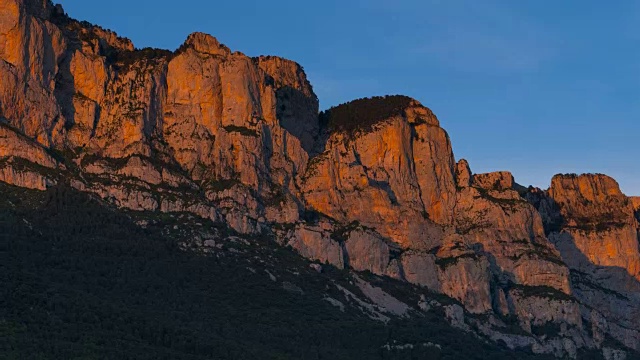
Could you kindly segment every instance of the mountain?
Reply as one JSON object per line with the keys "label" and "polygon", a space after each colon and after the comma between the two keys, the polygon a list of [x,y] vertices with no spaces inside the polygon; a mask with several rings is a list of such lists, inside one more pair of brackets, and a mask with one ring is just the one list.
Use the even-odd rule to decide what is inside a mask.
{"label": "mountain", "polygon": [[138,358],[410,358],[421,355],[436,358],[544,358],[548,357],[626,359],[640,358],[640,303],[639,200],[622,194],[616,181],[603,174],[555,175],[548,190],[520,186],[508,171],[474,175],[465,159],[455,160],[449,137],[432,111],[414,99],[400,95],[360,99],[320,112],[317,98],[300,64],[274,56],[251,57],[232,51],[208,34],[193,33],[178,50],[136,49],[131,41],[101,27],[70,18],[60,6],[44,0],[0,0],[0,117],[0,166],[2,225],[3,300],[0,325],[7,354],[22,359],[33,345],[41,358],[77,357]]}

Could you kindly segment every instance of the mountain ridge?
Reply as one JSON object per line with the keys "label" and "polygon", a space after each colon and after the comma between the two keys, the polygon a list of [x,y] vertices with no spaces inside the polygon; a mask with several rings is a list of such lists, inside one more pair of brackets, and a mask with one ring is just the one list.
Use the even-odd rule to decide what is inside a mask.
{"label": "mountain ridge", "polygon": [[[359,99],[319,112],[318,100],[300,64],[274,56],[249,57],[229,49],[209,34],[192,33],[178,50],[135,49],[130,40],[97,26],[73,20],[50,1],[0,0],[0,43],[5,43],[0,60],[0,116],[7,125],[0,126],[0,181],[38,191],[65,184],[123,210],[161,214],[188,213],[226,226],[245,236],[267,236],[312,260],[405,281],[453,298],[462,305],[448,318],[456,327],[514,349],[529,349],[536,353],[575,358],[580,350],[597,349],[607,358],[619,358],[640,349],[640,311],[637,201],[622,194],[616,181],[604,175],[555,175],[548,190],[519,186],[508,171],[474,175],[465,159],[456,162],[448,135],[433,112],[410,97],[396,96]],[[488,316],[488,323],[478,328],[466,314]],[[509,319],[515,319],[516,327],[527,335],[508,333]],[[614,339],[618,345],[611,349],[608,339]]]}

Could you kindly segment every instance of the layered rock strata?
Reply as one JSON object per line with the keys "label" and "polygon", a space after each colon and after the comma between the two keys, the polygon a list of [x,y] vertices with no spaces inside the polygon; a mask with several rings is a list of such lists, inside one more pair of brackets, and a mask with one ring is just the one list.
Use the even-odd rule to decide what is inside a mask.
{"label": "layered rock strata", "polygon": [[241,233],[267,235],[313,260],[410,282],[455,299],[461,304],[450,318],[484,316],[488,322],[470,330],[513,348],[526,347],[538,352],[574,357],[579,349],[606,349],[614,339],[623,351],[640,348],[638,283],[640,267],[638,251],[638,199],[624,196],[613,179],[601,175],[555,176],[548,191],[519,186],[508,171],[474,175],[466,160],[455,161],[449,137],[434,114],[417,100],[401,96],[361,99],[318,113],[318,100],[300,64],[273,56],[250,57],[230,50],[211,35],[192,33],[178,50],[136,49],[130,41],[100,27],[70,19],[60,6],[37,0],[0,0],[0,180],[18,186],[41,189],[64,182],[130,211],[185,212],[220,222]]}

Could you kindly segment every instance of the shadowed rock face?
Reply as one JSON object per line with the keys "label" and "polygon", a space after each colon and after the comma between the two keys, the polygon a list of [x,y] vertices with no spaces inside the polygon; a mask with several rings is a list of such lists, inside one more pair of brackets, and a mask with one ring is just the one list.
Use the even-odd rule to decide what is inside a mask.
{"label": "shadowed rock face", "polygon": [[504,190],[513,189],[514,185],[514,181],[513,177],[511,173],[506,171],[500,171],[484,174],[477,174],[473,176],[473,185],[480,188],[487,190]]}
{"label": "shadowed rock face", "polygon": [[[526,347],[536,352],[575,357],[577,349],[605,348],[605,340],[613,338],[630,348],[640,348],[638,284],[640,265],[637,213],[640,200],[623,196],[614,180],[603,175],[555,176],[548,191],[521,188],[507,171],[473,175],[466,159],[455,162],[450,139],[433,112],[412,98],[395,96],[356,100],[319,114],[317,98],[300,64],[270,55],[253,58],[232,51],[210,35],[194,32],[176,52],[154,49],[136,50],[131,42],[110,31],[67,17],[62,9],[44,1],[0,0],[0,181],[40,190],[61,182],[96,195],[117,206],[135,211],[186,212],[226,224],[241,233],[268,235],[310,259],[408,281],[455,299],[465,306],[451,309],[451,320],[463,327],[465,312],[486,316],[488,321],[474,331],[513,348]],[[561,329],[555,333],[539,333],[548,328]]]}
{"label": "shadowed rock face", "polygon": [[637,220],[640,222],[640,197],[636,197],[631,197],[629,198],[635,211]]}
{"label": "shadowed rock face", "polygon": [[640,319],[640,284],[638,271],[640,262],[638,223],[634,215],[633,200],[622,194],[616,181],[605,175],[597,174],[575,175],[555,175],[547,192],[534,191],[530,197],[543,215],[549,232],[548,237],[559,251],[565,263],[571,268],[572,292],[583,304],[597,310],[599,314],[609,321],[605,327],[611,336],[629,347],[637,348],[640,337],[639,327]]}

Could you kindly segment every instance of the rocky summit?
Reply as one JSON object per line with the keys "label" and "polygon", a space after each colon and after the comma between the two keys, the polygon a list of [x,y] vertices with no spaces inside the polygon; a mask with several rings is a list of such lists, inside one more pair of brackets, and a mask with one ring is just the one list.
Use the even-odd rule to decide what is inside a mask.
{"label": "rocky summit", "polygon": [[[401,95],[360,99],[320,112],[317,98],[300,64],[274,56],[250,57],[230,49],[208,34],[192,33],[176,51],[134,47],[132,42],[107,29],[69,17],[60,6],[45,0],[0,0],[0,179],[10,196],[1,205],[17,222],[0,219],[4,232],[0,254],[17,257],[19,227],[41,242],[65,239],[45,229],[60,229],[27,211],[59,201],[59,192],[77,194],[64,198],[62,209],[74,200],[100,207],[106,216],[131,225],[130,233],[141,239],[169,220],[157,235],[177,246],[176,270],[190,271],[195,268],[182,262],[250,254],[245,261],[259,260],[262,265],[228,266],[228,272],[243,271],[277,285],[266,292],[273,297],[315,298],[329,318],[368,319],[361,330],[380,340],[366,358],[401,358],[419,348],[427,355],[445,352],[432,333],[405,337],[402,344],[378,335],[396,321],[410,322],[417,328],[446,324],[457,337],[467,337],[477,346],[513,354],[509,357],[640,359],[640,198],[624,196],[615,180],[603,174],[558,174],[546,190],[518,185],[509,171],[474,175],[467,160],[454,158],[449,137],[434,113],[417,100]],[[7,304],[0,313],[0,334],[19,334],[25,314],[12,318]],[[228,334],[219,347],[234,348],[236,334]],[[50,324],[73,324],[75,317],[53,317]],[[216,282],[202,271],[194,272],[195,281]],[[22,283],[8,281],[4,291],[15,293]],[[295,264],[261,268],[296,256]],[[28,279],[19,265],[7,273]],[[253,358],[246,354],[231,353],[218,358]],[[285,357],[302,358],[300,354],[281,348]],[[227,286],[243,288],[242,276]],[[2,342],[19,355],[21,346]],[[199,321],[217,321],[204,314]],[[183,331],[202,326],[191,323]],[[164,345],[176,351],[170,340]]]}

